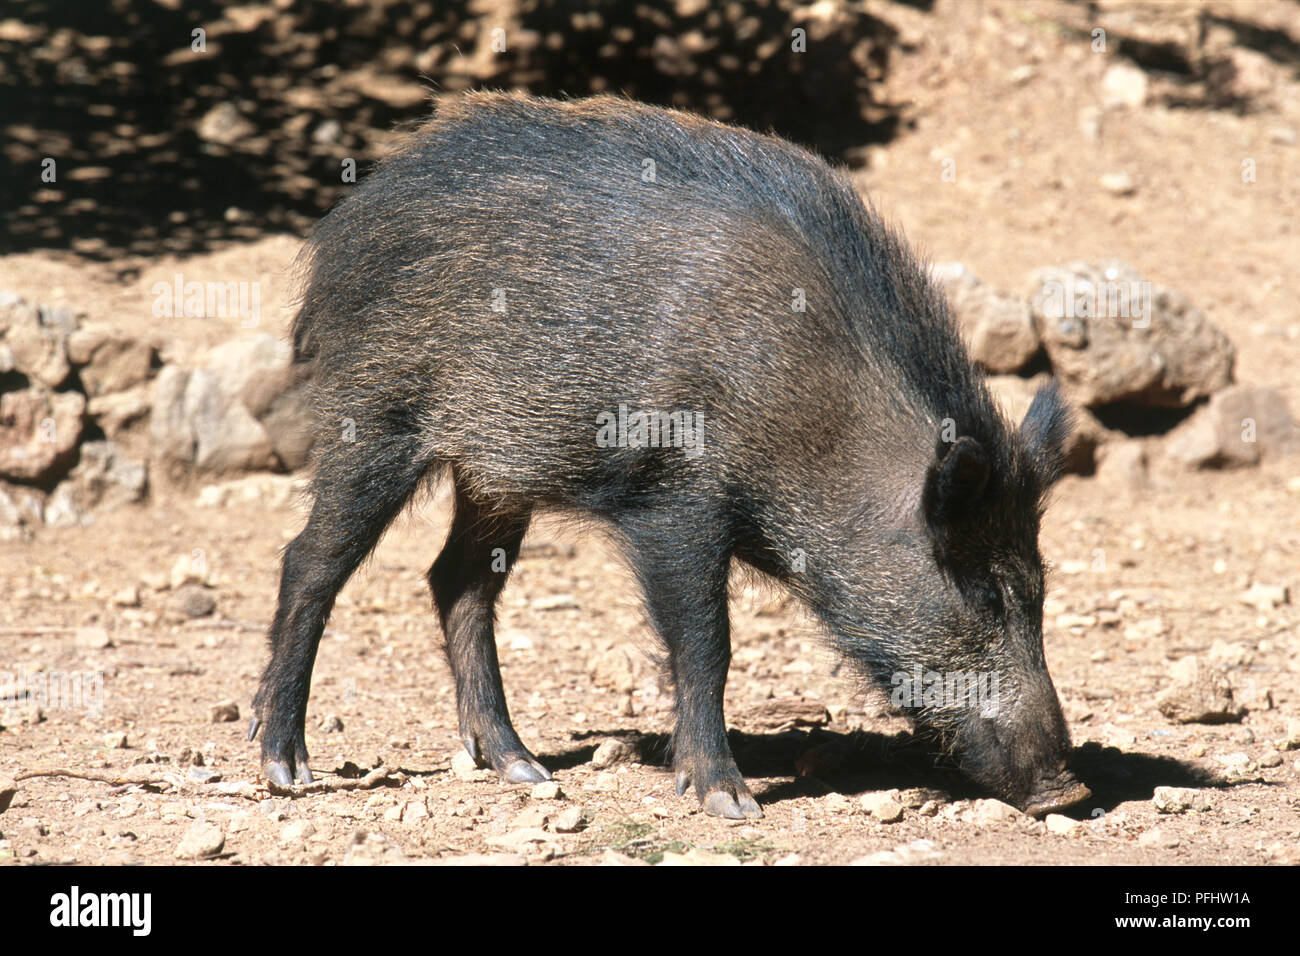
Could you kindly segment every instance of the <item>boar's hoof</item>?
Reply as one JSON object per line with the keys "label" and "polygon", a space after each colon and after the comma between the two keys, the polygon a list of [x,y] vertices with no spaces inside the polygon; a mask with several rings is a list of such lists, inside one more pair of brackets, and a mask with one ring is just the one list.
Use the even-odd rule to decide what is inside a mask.
{"label": "boar's hoof", "polygon": [[1090,789],[1082,783],[1072,779],[1068,779],[1048,789],[1044,789],[1033,795],[1027,802],[1024,813],[1039,819],[1047,814],[1070,808],[1088,799],[1091,795]]}
{"label": "boar's hoof", "polygon": [[[728,778],[733,774],[737,779],[726,779],[715,781],[708,787],[696,787],[702,809],[708,815],[731,819],[761,818],[763,814],[756,800],[740,779],[738,772],[733,771]],[[691,774],[682,770],[676,777],[676,791],[679,796],[684,794],[691,784]]]}
{"label": "boar's hoof", "polygon": [[[282,787],[291,787],[294,783],[294,772],[286,760],[271,758],[263,761],[262,770],[265,777],[271,782]],[[302,784],[311,784],[314,779],[305,761],[298,767],[298,775]]]}
{"label": "boar's hoof", "polygon": [[466,751],[478,767],[490,767],[506,782],[522,784],[542,782],[552,779],[552,774],[519,742],[512,729],[508,731],[508,740],[498,744],[489,743],[481,747],[480,734],[466,732],[461,738]]}
{"label": "boar's hoof", "polygon": [[535,761],[522,758],[517,758],[510,762],[503,770],[499,771],[501,777],[505,780],[512,783],[535,783],[552,779],[551,773]]}
{"label": "boar's hoof", "polygon": [[706,814],[731,819],[759,818],[763,815],[753,796],[745,792],[738,797],[724,791],[716,790],[708,793],[702,801],[702,806]]}

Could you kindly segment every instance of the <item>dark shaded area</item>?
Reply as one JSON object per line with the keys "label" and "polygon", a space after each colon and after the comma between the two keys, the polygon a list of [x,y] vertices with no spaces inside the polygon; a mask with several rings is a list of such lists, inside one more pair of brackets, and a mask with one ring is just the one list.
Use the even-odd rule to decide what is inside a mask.
{"label": "dark shaded area", "polygon": [[[936,756],[927,739],[907,732],[892,734],[861,730],[846,734],[817,729],[808,732],[796,730],[777,734],[747,734],[732,730],[728,735],[741,772],[754,783],[753,778],[791,777],[785,781],[756,788],[756,795],[763,804],[836,792],[851,795],[880,790],[921,788],[942,791],[953,800],[981,798],[991,796],[966,778],[948,759]],[[1071,765],[1078,778],[1094,792],[1090,800],[1063,813],[1081,820],[1095,819],[1098,810],[1108,812],[1123,802],[1151,799],[1158,786],[1197,788],[1229,786],[1226,781],[1194,765],[1167,757],[1125,752],[1091,742],[1075,748]],[[575,735],[575,740],[618,738],[628,746],[631,759],[648,766],[666,765],[670,736],[608,729]],[[589,761],[596,746],[584,744],[558,753],[541,754],[540,759],[552,772],[570,769]]]}
{"label": "dark shaded area", "polygon": [[[254,238],[269,230],[303,233],[346,190],[341,163],[355,159],[358,177],[381,154],[392,130],[428,115],[430,92],[483,88],[522,89],[555,97],[614,92],[776,132],[842,160],[855,158],[854,149],[892,136],[898,112],[872,98],[896,34],[888,24],[865,13],[843,11],[828,19],[808,16],[791,0],[750,0],[718,6],[662,0],[594,0],[578,9],[564,0],[504,0],[476,5],[464,0],[378,0],[357,6],[309,0],[286,10],[225,0],[35,0],[26,4],[1,3],[0,76],[0,101],[5,103],[0,161],[0,254],[33,248],[64,249],[99,259],[198,251],[213,243]],[[791,50],[795,29],[805,31],[807,53]],[[54,182],[41,181],[46,159],[56,162]],[[195,30],[202,30],[205,50],[194,50]]]}
{"label": "dark shaded area", "polygon": [[1097,407],[1092,410],[1097,419],[1108,429],[1120,431],[1131,437],[1146,437],[1166,434],[1189,417],[1206,402],[1202,401],[1180,408],[1165,408],[1144,404],[1119,402]]}

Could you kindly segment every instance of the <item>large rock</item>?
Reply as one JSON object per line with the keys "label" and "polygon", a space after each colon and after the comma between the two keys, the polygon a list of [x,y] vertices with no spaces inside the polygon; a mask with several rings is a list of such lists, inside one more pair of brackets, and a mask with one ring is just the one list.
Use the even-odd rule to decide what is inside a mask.
{"label": "large rock", "polygon": [[203,471],[224,472],[298,466],[305,460],[310,441],[306,420],[305,370],[293,366],[290,345],[268,333],[240,337],[210,350],[200,368],[190,370],[168,365],[159,373],[155,386],[151,432],[158,455],[192,465]]}
{"label": "large rock", "polygon": [[129,389],[144,382],[149,378],[154,366],[155,350],[150,343],[119,335],[101,326],[86,326],[72,333],[67,340],[67,354],[70,361],[79,368],[79,376],[87,396],[91,398]]}
{"label": "large rock", "polygon": [[84,442],[80,450],[80,459],[67,478],[56,487],[45,506],[44,517],[46,525],[59,527],[93,524],[92,510],[114,508],[122,504],[142,501],[147,490],[147,468],[144,462],[125,457],[111,441]]}
{"label": "large rock", "polygon": [[1145,282],[1135,270],[1115,261],[1095,265],[1079,263],[1037,270],[1032,280],[1030,303],[1034,321],[1055,374],[1062,380],[1074,400],[1091,408],[1119,402],[1165,408],[1183,408],[1231,384],[1235,351],[1229,340],[1178,292]]}
{"label": "large rock", "polygon": [[83,430],[86,404],[84,396],[76,392],[53,393],[41,388],[29,388],[0,394],[0,477],[25,482],[38,482],[48,479],[72,461]]}
{"label": "large rock", "polygon": [[34,383],[54,388],[64,383],[72,369],[66,351],[67,338],[77,325],[72,312],[65,308],[50,308],[38,306],[12,293],[0,293],[0,372],[18,371]]}
{"label": "large rock", "polygon": [[994,374],[1016,372],[1026,367],[1039,352],[1041,345],[1026,301],[998,291],[980,281],[959,262],[934,267],[934,274],[946,291],[956,319],[968,344],[972,358],[986,370]]}
{"label": "large rock", "polygon": [[265,429],[277,457],[282,465],[289,470],[296,470],[306,464],[313,441],[309,384],[310,370],[305,366],[291,364],[285,367],[261,369],[250,378],[241,393],[242,402]]}
{"label": "large rock", "polygon": [[1165,446],[1166,453],[1176,462],[1194,468],[1238,467],[1255,465],[1262,459],[1300,451],[1300,426],[1292,419],[1284,396],[1278,389],[1240,386],[1232,386],[1219,393],[1168,436]]}
{"label": "large rock", "polygon": [[87,408],[90,416],[105,434],[112,437],[135,422],[148,416],[152,409],[149,384],[144,383],[123,391],[102,394],[89,399]]}

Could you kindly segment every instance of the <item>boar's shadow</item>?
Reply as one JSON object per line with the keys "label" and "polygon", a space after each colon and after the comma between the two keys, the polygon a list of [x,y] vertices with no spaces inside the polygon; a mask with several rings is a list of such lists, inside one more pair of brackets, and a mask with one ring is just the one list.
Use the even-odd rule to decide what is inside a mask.
{"label": "boar's shadow", "polygon": [[[952,800],[981,798],[991,796],[963,776],[954,763],[935,754],[932,744],[924,737],[907,731],[893,733],[865,730],[843,733],[818,728],[763,734],[729,731],[729,739],[742,774],[753,784],[760,803],[770,805],[792,799],[823,796],[835,792],[850,796],[880,790],[917,788],[940,791]],[[1157,786],[1226,789],[1238,785],[1202,767],[1171,757],[1120,750],[1088,742],[1074,748],[1071,767],[1094,794],[1088,801],[1063,813],[1078,819],[1095,818],[1126,802],[1150,800]],[[628,760],[651,767],[667,766],[670,735],[625,729],[588,730],[574,736],[576,747],[540,755],[540,759],[552,772],[573,769],[590,761],[600,740],[620,739],[628,747]]]}

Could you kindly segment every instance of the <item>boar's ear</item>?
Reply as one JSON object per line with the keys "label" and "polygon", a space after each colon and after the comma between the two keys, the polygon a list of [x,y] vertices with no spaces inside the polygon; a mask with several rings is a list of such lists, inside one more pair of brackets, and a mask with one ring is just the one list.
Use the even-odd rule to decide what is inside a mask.
{"label": "boar's ear", "polygon": [[931,527],[938,529],[945,527],[952,517],[977,500],[983,492],[988,481],[990,466],[987,454],[983,446],[972,437],[963,436],[950,443],[939,441],[936,452],[936,459],[927,472],[922,499],[923,513]]}
{"label": "boar's ear", "polygon": [[1044,489],[1056,481],[1062,470],[1065,457],[1065,444],[1071,430],[1071,414],[1055,382],[1051,382],[1038,390],[1020,426],[1020,434],[1033,459]]}

